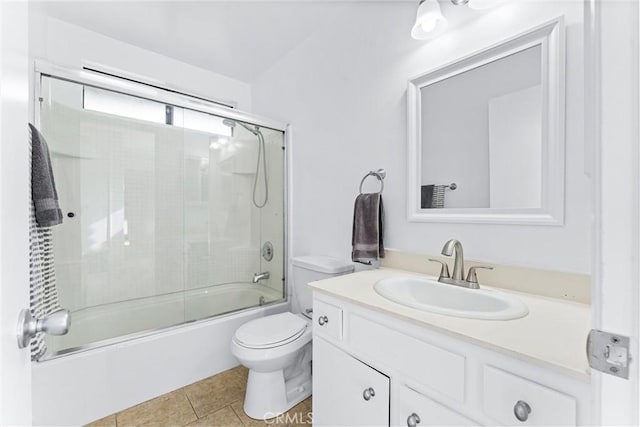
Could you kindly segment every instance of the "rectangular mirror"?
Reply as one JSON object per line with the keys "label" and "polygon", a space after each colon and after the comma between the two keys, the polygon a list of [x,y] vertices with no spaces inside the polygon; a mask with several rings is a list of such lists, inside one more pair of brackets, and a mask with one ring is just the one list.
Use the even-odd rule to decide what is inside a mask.
{"label": "rectangular mirror", "polygon": [[562,225],[564,215],[564,57],[562,20],[558,19],[474,54],[411,79],[408,86],[408,217],[410,221],[464,222]]}

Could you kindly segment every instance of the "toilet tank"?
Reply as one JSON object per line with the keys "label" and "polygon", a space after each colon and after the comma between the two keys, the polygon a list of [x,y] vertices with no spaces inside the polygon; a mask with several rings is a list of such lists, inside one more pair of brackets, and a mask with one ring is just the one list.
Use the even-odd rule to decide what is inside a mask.
{"label": "toilet tank", "polygon": [[354,272],[354,264],[349,260],[342,259],[326,256],[300,256],[292,259],[293,281],[293,296],[295,311],[304,314],[308,313],[312,308],[312,290],[306,285],[310,282],[331,278]]}

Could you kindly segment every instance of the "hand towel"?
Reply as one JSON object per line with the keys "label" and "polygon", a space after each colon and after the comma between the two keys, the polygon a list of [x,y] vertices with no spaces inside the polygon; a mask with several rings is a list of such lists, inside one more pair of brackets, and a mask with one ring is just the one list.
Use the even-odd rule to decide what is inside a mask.
{"label": "hand towel", "polygon": [[434,208],[444,208],[445,206],[445,189],[448,187],[445,185],[435,185],[434,188],[433,193],[433,197],[431,207]]}
{"label": "hand towel", "polygon": [[435,185],[432,184],[428,185],[421,185],[421,209],[444,208],[444,204],[445,188],[448,186],[442,185]]}
{"label": "hand towel", "polygon": [[[46,142],[33,126],[29,124],[29,145],[31,153],[32,185],[32,201],[29,212],[29,248],[30,308],[32,315],[36,318],[42,318],[60,309],[56,281],[53,241],[53,230],[50,226],[58,224],[62,221],[62,214],[57,205],[57,197]],[[44,333],[39,332],[31,340],[31,361],[39,361],[47,352],[47,348]],[[40,217],[38,221],[36,206],[40,206]],[[37,203],[46,199],[44,210],[43,203]],[[54,209],[45,208],[52,205]]]}
{"label": "hand towel", "polygon": [[381,193],[367,193],[358,195],[355,202],[352,235],[352,261],[369,264],[373,261],[384,257],[383,233],[384,213]]}
{"label": "hand towel", "polygon": [[34,204],[36,221],[39,227],[50,227],[62,223],[62,212],[58,203],[58,196],[55,184],[47,142],[40,132],[31,124],[29,124],[32,146],[31,159],[32,157],[31,176],[32,199]]}
{"label": "hand towel", "polygon": [[428,209],[432,208],[432,205],[435,185],[431,184],[432,185],[421,185],[421,209]]}

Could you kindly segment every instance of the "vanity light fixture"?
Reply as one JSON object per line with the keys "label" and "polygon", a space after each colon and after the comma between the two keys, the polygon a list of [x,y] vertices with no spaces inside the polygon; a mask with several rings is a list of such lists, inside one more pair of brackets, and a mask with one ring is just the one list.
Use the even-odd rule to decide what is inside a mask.
{"label": "vanity light fixture", "polygon": [[[420,0],[415,23],[411,31],[411,35],[414,39],[421,40],[426,40],[435,38],[445,31],[448,24],[447,20],[442,13],[438,0]],[[508,0],[449,0],[454,6],[463,6],[468,5],[471,9],[482,10],[492,8],[506,2]]]}
{"label": "vanity light fixture", "polygon": [[437,0],[421,0],[417,11],[416,20],[411,32],[411,36],[415,39],[420,40],[425,40],[437,37],[439,35],[445,31],[448,23],[441,11],[440,6]]}

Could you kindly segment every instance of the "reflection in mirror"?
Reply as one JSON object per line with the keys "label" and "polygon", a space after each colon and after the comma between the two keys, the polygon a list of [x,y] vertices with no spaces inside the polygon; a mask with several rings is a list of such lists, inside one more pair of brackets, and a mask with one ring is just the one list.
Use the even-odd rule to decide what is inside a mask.
{"label": "reflection in mirror", "polygon": [[[541,102],[541,46],[537,45],[527,49],[421,88],[422,163],[421,180],[421,208],[541,208],[542,107]],[[453,181],[457,184],[455,191],[449,186]]]}
{"label": "reflection in mirror", "polygon": [[526,32],[514,36],[471,55],[441,66],[409,80],[407,96],[408,104],[408,217],[410,221],[470,222],[560,225],[564,219],[564,76],[563,21],[559,18]]}

